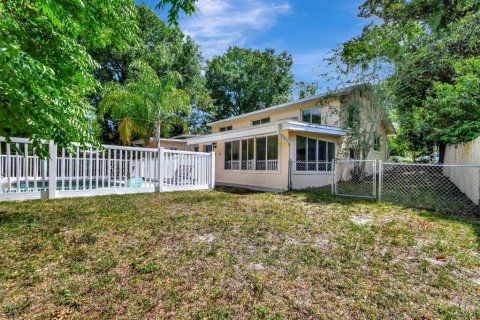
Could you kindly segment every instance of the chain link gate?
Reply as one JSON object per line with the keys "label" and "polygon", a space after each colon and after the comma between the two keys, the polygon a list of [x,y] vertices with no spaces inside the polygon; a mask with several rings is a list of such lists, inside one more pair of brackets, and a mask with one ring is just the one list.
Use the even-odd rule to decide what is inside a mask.
{"label": "chain link gate", "polygon": [[355,197],[375,199],[377,196],[377,177],[376,160],[334,160],[333,166],[334,170],[332,172],[332,192],[334,195]]}

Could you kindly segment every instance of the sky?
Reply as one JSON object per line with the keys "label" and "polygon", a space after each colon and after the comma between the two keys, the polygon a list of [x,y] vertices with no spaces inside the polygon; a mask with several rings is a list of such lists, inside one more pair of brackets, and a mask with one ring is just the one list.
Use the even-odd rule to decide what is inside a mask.
{"label": "sky", "polygon": [[[180,28],[200,44],[204,57],[208,59],[224,53],[229,47],[234,45],[256,49],[274,48],[278,52],[285,50],[293,56],[294,64],[292,68],[296,81],[319,81],[321,91],[332,84],[325,81],[320,75],[325,72],[325,63],[323,59],[339,44],[359,34],[367,21],[357,17],[358,7],[362,1],[358,0],[226,0],[198,0],[196,12],[191,16],[182,15],[180,19]],[[155,10],[163,20],[166,16],[165,11]],[[158,1],[149,0],[145,2],[153,8]]]}

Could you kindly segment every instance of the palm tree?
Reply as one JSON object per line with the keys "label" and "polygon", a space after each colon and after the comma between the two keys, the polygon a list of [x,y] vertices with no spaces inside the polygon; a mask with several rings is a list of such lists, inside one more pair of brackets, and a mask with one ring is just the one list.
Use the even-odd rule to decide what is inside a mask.
{"label": "palm tree", "polygon": [[152,134],[155,138],[157,146],[160,146],[160,135],[162,122],[167,122],[175,117],[179,112],[190,113],[190,100],[188,94],[183,90],[177,88],[176,85],[180,79],[180,75],[175,72],[170,72],[160,77],[156,73],[145,61],[137,60],[132,63],[129,67],[129,77],[123,85],[116,83],[110,83],[105,86],[107,92],[99,105],[99,111],[103,114],[110,113],[113,118],[119,121],[118,128],[120,138],[123,144],[130,145],[133,135],[138,135],[142,137],[147,145]]}

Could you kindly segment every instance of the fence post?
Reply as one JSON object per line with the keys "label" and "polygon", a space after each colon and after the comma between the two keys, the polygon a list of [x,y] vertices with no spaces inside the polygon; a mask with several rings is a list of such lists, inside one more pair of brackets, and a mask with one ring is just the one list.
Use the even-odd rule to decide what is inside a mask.
{"label": "fence post", "polygon": [[378,201],[381,201],[382,192],[383,182],[383,162],[381,159],[379,162],[378,174],[379,176],[378,181],[379,181],[378,185]]}
{"label": "fence post", "polygon": [[215,187],[215,152],[211,152],[210,156],[211,158],[211,165],[210,163],[211,169],[210,173],[211,171],[210,183],[209,188],[212,189]]}
{"label": "fence post", "polygon": [[49,161],[48,159],[49,165],[48,169],[49,177],[49,186],[48,197],[51,199],[56,198],[57,193],[56,189],[57,167],[57,147],[54,143],[53,140],[49,140]]}
{"label": "fence post", "polygon": [[[332,195],[335,195],[335,170],[336,166],[335,159],[332,159],[332,180],[331,191]],[[328,167],[328,164],[327,165]]]}
{"label": "fence post", "polygon": [[165,169],[164,152],[164,148],[162,147],[161,146],[158,150],[158,175],[159,187],[158,191],[161,192],[165,191],[164,190],[164,183]]}

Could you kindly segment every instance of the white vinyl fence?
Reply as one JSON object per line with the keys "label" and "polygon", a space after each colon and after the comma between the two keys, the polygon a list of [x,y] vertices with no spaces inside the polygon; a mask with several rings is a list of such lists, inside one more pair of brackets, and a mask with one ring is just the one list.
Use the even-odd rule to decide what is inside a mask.
{"label": "white vinyl fence", "polygon": [[179,151],[151,148],[128,147],[105,145],[100,148],[82,149],[78,147],[72,152],[63,149],[58,149],[52,142],[44,141],[49,146],[50,158],[46,159],[41,159],[36,155],[32,145],[28,139],[20,138],[12,138],[13,146],[6,142],[6,138],[0,137],[0,200],[21,200],[26,199],[68,197],[115,194],[209,189],[214,187],[215,176],[214,167],[214,153],[207,153]]}

